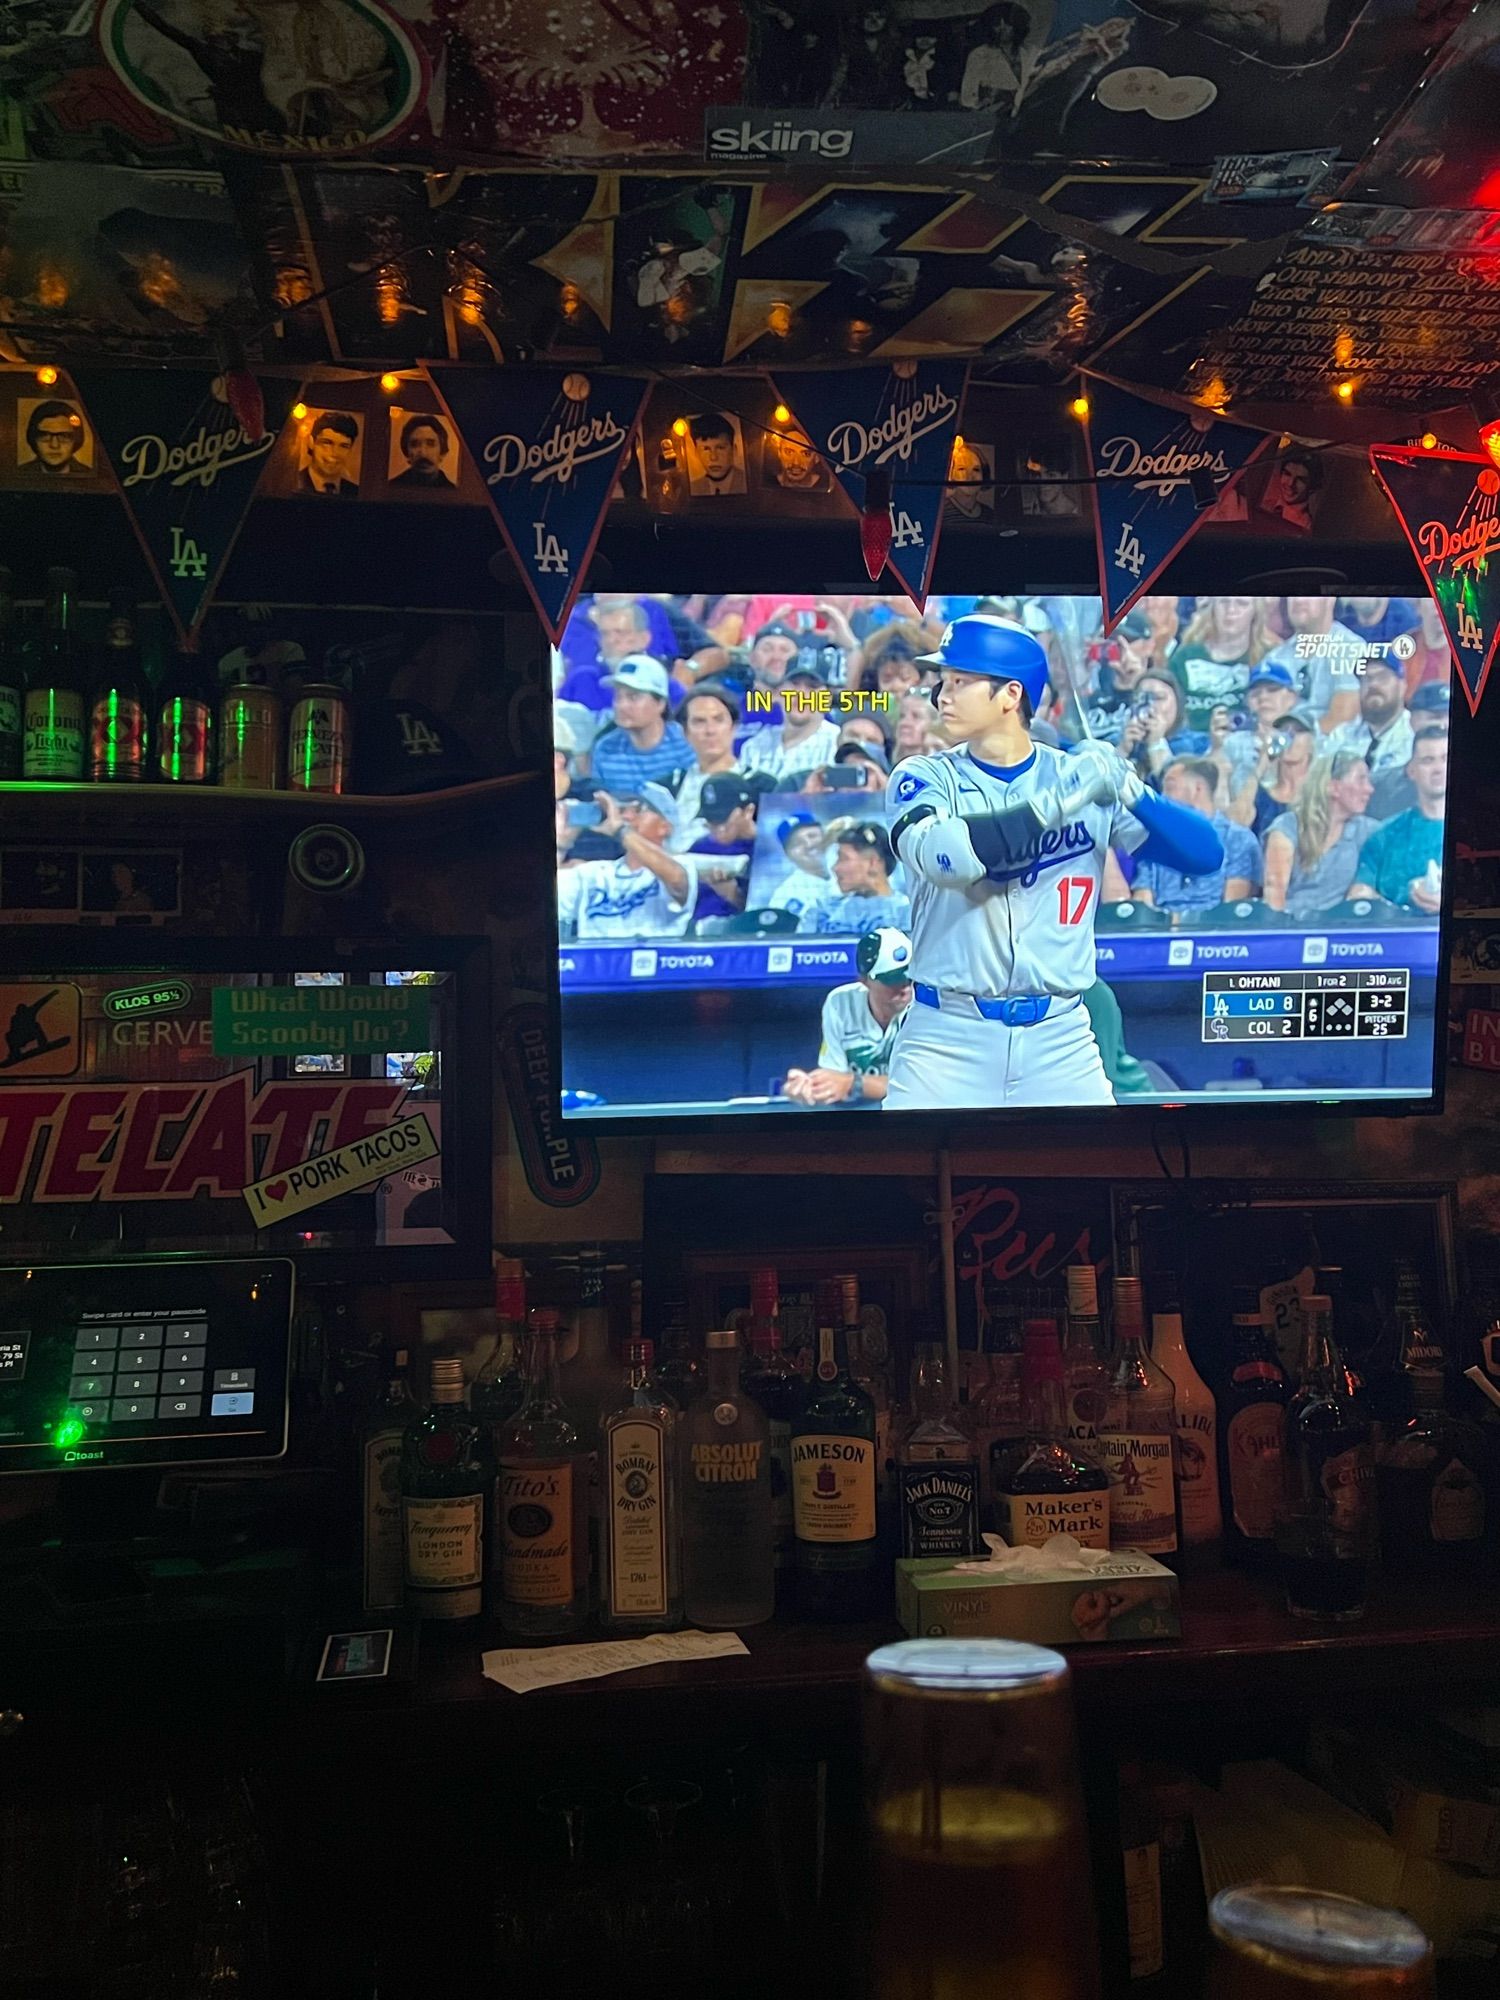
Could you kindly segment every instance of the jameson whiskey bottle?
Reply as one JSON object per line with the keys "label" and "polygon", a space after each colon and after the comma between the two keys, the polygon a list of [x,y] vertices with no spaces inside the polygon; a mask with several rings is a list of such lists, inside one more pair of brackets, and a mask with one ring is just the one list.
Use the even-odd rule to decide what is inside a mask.
{"label": "jameson whiskey bottle", "polygon": [[814,1375],[792,1427],[791,1445],[798,1596],[803,1615],[819,1620],[853,1620],[873,1615],[878,1557],[876,1470],[876,1413],[872,1398],[851,1377],[848,1363],[850,1330],[859,1327],[859,1287],[856,1275],[839,1276],[842,1326],[820,1325]]}
{"label": "jameson whiskey bottle", "polygon": [[561,1397],[557,1355],[557,1311],[535,1308],[530,1315],[530,1351],[526,1393],[521,1408],[498,1432],[492,1599],[504,1630],[517,1637],[564,1637],[582,1628],[589,1610],[589,1493],[591,1458]]}
{"label": "jameson whiskey bottle", "polygon": [[77,576],[71,568],[55,567],[48,570],[42,647],[28,681],[23,714],[23,777],[28,780],[79,782],[84,775],[86,730],[83,672],[75,631]]}
{"label": "jameson whiskey bottle", "polygon": [[1176,1430],[1175,1399],[1171,1381],[1150,1357],[1145,1347],[1141,1282],[1134,1277],[1117,1277],[1114,1282],[1114,1323],[1117,1352],[1099,1430],[1099,1451],[1111,1483],[1111,1538],[1116,1552],[1147,1555],[1175,1567],[1179,1549],[1175,1476]]}
{"label": "jameson whiskey bottle", "polygon": [[402,1449],[405,1430],[419,1413],[407,1381],[408,1353],[404,1348],[395,1353],[379,1400],[367,1417],[361,1433],[361,1481],[363,1544],[363,1606],[367,1611],[399,1608],[404,1600],[404,1551],[402,1491]]}
{"label": "jameson whiskey bottle", "polygon": [[1092,1264],[1082,1263],[1067,1266],[1067,1340],[1062,1352],[1068,1440],[1091,1456],[1095,1454],[1099,1421],[1102,1416],[1109,1379],[1098,1299],[1096,1270]]}
{"label": "jameson whiskey bottle", "polygon": [[682,1420],[683,1607],[688,1623],[708,1629],[731,1629],[763,1622],[774,1614],[775,1596],[769,1421],[760,1405],[739,1382],[738,1335],[730,1328],[706,1334],[703,1386]]}
{"label": "jameson whiskey bottle", "polygon": [[471,1408],[490,1431],[492,1443],[505,1423],[520,1409],[526,1390],[524,1355],[526,1309],[524,1264],[518,1258],[499,1257],[495,1267],[495,1307],[496,1329],[494,1344],[476,1378],[471,1393]]}
{"label": "jameson whiskey bottle", "polygon": [[765,1411],[769,1424],[773,1518],[778,1584],[789,1577],[795,1560],[790,1445],[792,1419],[800,1405],[805,1387],[799,1372],[786,1356],[780,1338],[778,1274],[774,1268],[762,1268],[752,1273],[750,1347],[743,1374],[744,1386]]}
{"label": "jameson whiskey bottle", "polygon": [[1214,1396],[1195,1368],[1187,1348],[1180,1312],[1154,1313],[1151,1358],[1172,1381],[1177,1429],[1177,1471],[1184,1569],[1214,1568],[1221,1556],[1223,1528],[1218,1468],[1218,1420]]}
{"label": "jameson whiskey bottle", "polygon": [[164,782],[187,785],[206,785],[212,782],[216,701],[216,690],[208,668],[195,651],[180,647],[168,669],[159,692],[156,710],[156,777]]}
{"label": "jameson whiskey bottle", "polygon": [[600,1603],[603,1622],[617,1632],[638,1633],[669,1630],[681,1623],[677,1506],[676,1409],[651,1374],[652,1344],[635,1339],[628,1344],[625,1376],[617,1404],[602,1417],[600,1444],[602,1503]]}
{"label": "jameson whiskey bottle", "polygon": [[429,1408],[408,1424],[402,1440],[401,1482],[406,1604],[424,1619],[455,1625],[478,1620],[483,1606],[485,1516],[495,1473],[484,1430],[466,1407],[461,1360],[442,1356],[431,1363]]}
{"label": "jameson whiskey bottle", "polygon": [[1365,1614],[1371,1563],[1378,1541],[1374,1466],[1369,1424],[1348,1389],[1346,1373],[1332,1333],[1332,1307],[1328,1297],[1313,1294],[1302,1301],[1303,1333],[1299,1388],[1287,1406],[1283,1426],[1283,1492],[1277,1527],[1277,1545],[1286,1585],[1288,1610],[1296,1617],[1352,1623]]}
{"label": "jameson whiskey bottle", "polygon": [[1000,1446],[992,1474],[996,1528],[1010,1546],[1039,1545],[1058,1535],[1068,1535],[1087,1548],[1110,1548],[1111,1486],[1103,1466],[1086,1447],[1074,1444],[1067,1434],[1064,1367],[1055,1322],[1043,1317],[1026,1321],[1022,1369],[1024,1435]]}
{"label": "jameson whiskey bottle", "polygon": [[1274,1561],[1276,1520],[1282,1489],[1281,1457],[1283,1412],[1292,1393],[1275,1348],[1265,1328],[1257,1288],[1240,1285],[1233,1294],[1229,1377],[1217,1404],[1222,1428],[1221,1493],[1226,1558],[1242,1567],[1266,1568]]}
{"label": "jameson whiskey bottle", "polygon": [[23,719],[26,688],[14,613],[11,570],[0,566],[0,781],[12,781],[22,778]]}
{"label": "jameson whiskey bottle", "polygon": [[149,689],[141,664],[129,592],[111,591],[108,622],[90,690],[88,776],[97,783],[138,783],[147,777]]}
{"label": "jameson whiskey bottle", "polygon": [[959,1419],[949,1385],[945,1344],[928,1340],[917,1346],[911,1373],[911,1418],[899,1441],[896,1456],[901,1555],[905,1557],[963,1557],[979,1552],[979,1469],[977,1446]]}

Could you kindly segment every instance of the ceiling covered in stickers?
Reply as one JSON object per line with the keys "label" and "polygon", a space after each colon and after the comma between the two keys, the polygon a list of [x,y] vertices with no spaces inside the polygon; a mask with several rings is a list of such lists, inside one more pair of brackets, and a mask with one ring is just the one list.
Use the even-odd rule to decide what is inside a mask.
{"label": "ceiling covered in stickers", "polygon": [[651,369],[806,367],[921,356],[972,356],[977,380],[1045,388],[1084,366],[1156,394],[1266,413],[1326,412],[1338,381],[1354,381],[1361,410],[1431,410],[1466,401],[1500,358],[1500,10],[1429,0],[590,0],[109,0],[0,0],[0,348],[13,362],[200,359],[231,329],[260,362],[298,368],[534,359]]}

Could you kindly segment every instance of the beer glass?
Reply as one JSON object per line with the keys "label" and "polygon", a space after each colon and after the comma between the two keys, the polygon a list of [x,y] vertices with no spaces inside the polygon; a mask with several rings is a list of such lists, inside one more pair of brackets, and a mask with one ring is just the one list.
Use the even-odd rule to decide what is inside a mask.
{"label": "beer glass", "polygon": [[1210,1906],[1211,1960],[1205,1992],[1213,2000],[1431,2000],[1434,1990],[1433,1952],[1423,1931],[1405,1915],[1340,1895],[1297,1887],[1250,1885],[1220,1891]]}

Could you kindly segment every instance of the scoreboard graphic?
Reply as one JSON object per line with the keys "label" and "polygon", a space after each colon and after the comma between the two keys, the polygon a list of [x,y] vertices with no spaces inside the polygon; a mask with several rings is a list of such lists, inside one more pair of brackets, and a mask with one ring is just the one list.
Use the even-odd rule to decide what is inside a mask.
{"label": "scoreboard graphic", "polygon": [[1268,971],[1204,974],[1203,1039],[1207,1042],[1278,1040],[1397,1039],[1407,1034],[1410,970],[1393,968],[1384,970]]}

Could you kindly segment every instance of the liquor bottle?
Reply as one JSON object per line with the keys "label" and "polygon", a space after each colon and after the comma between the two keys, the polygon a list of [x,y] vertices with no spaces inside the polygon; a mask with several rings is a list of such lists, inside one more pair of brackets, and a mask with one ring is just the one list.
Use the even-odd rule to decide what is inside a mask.
{"label": "liquor bottle", "polygon": [[1273,1344],[1265,1328],[1258,1289],[1239,1285],[1233,1295],[1229,1376],[1218,1401],[1224,1446],[1221,1465],[1221,1501],[1227,1559],[1249,1568],[1265,1568],[1275,1560],[1276,1519],[1282,1492],[1281,1462],[1283,1414],[1292,1392]]}
{"label": "liquor bottle", "polygon": [[1373,1424],[1372,1439],[1378,1458],[1384,1438],[1404,1426],[1415,1412],[1414,1385],[1419,1373],[1435,1370],[1441,1376],[1446,1366],[1442,1345],[1423,1308],[1420,1279],[1414,1268],[1404,1261],[1397,1267],[1396,1300],[1389,1336],[1385,1344],[1385,1365],[1375,1373],[1368,1390],[1368,1408]]}
{"label": "liquor bottle", "polygon": [[1116,1552],[1146,1555],[1175,1567],[1179,1550],[1175,1476],[1176,1436],[1175,1398],[1171,1381],[1147,1353],[1144,1336],[1142,1289],[1137,1277],[1117,1277],[1114,1281],[1114,1324],[1116,1356],[1099,1431],[1099,1452],[1111,1482],[1111,1538]]}
{"label": "liquor bottle", "polygon": [[896,1453],[901,1555],[905,1557],[966,1557],[979,1551],[979,1468],[976,1442],[960,1421],[949,1386],[946,1345],[935,1340],[917,1345],[911,1372],[911,1418],[899,1440]]}
{"label": "liquor bottle", "polygon": [[873,1865],[871,1978],[860,1988],[876,2000],[962,2000],[962,1996],[1005,1995],[1024,2000],[1099,2000],[1100,1966],[1090,1878],[1090,1845],[1079,1780],[1069,1672],[1059,1653],[1000,1640],[908,1640],[878,1649],[865,1661],[864,1756]]}
{"label": "liquor bottle", "polygon": [[1011,1546],[1040,1545],[1055,1536],[1068,1535],[1087,1548],[1110,1548],[1111,1482],[1102,1464],[1086,1446],[1074,1443],[1067,1435],[1064,1368],[1054,1320],[1039,1317],[1025,1322],[1022,1370],[1024,1435],[999,1445],[992,1475],[996,1529]]}
{"label": "liquor bottle", "polygon": [[1118,1776],[1118,1816],[1125,1903],[1128,1976],[1132,1992],[1139,1992],[1163,1973],[1165,1936],[1163,1907],[1160,1816],[1138,1763],[1122,1764]]}
{"label": "liquor bottle", "polygon": [[993,1282],[986,1285],[983,1300],[982,1354],[986,1364],[985,1379],[973,1404],[971,1421],[980,1463],[982,1521],[987,1526],[995,1525],[991,1472],[997,1448],[1002,1449],[1023,1436],[1021,1365],[1023,1347],[1022,1318],[1018,1298],[1010,1287]]}
{"label": "liquor bottle", "polygon": [[618,1367],[611,1352],[610,1321],[606,1298],[606,1262],[603,1252],[595,1248],[582,1251],[579,1257],[580,1302],[572,1316],[573,1352],[561,1370],[560,1381],[569,1412],[587,1449],[593,1451],[597,1443],[600,1418],[613,1404],[619,1384]]}
{"label": "liquor bottle", "polygon": [[1205,1990],[1219,2000],[1432,2000],[1436,1989],[1433,1950],[1423,1930],[1406,1915],[1334,1893],[1307,1888],[1254,1884],[1219,1891],[1208,1909],[1211,1957]]}
{"label": "liquor bottle", "polygon": [[404,1549],[401,1464],[404,1432],[419,1412],[407,1381],[408,1353],[404,1348],[395,1352],[380,1398],[369,1413],[361,1430],[361,1482],[363,1561],[363,1609],[370,1610],[398,1608],[404,1601]]}
{"label": "liquor bottle", "polygon": [[778,1582],[788,1579],[794,1563],[794,1533],[790,1445],[792,1419],[805,1393],[801,1375],[785,1354],[780,1340],[778,1276],[774,1268],[761,1268],[752,1273],[750,1347],[743,1373],[744,1386],[766,1412],[769,1424],[773,1518]]}
{"label": "liquor bottle", "polygon": [[472,1386],[470,1406],[488,1428],[493,1442],[502,1426],[518,1411],[525,1397],[526,1375],[524,1354],[526,1313],[524,1264],[518,1258],[499,1257],[495,1266],[495,1308],[496,1330],[493,1344]]}
{"label": "liquor bottle", "polygon": [[731,1328],[706,1334],[703,1387],[681,1422],[683,1607],[688,1623],[708,1629],[733,1629],[766,1621],[775,1611],[775,1580],[769,1425],[765,1412],[739,1381],[738,1336]]}
{"label": "liquor bottle", "polygon": [[875,1411],[876,1433],[876,1475],[878,1492],[883,1486],[894,1456],[895,1413],[892,1397],[889,1345],[884,1332],[871,1324],[869,1314],[861,1313],[858,1324],[846,1327],[850,1379],[869,1396]]}
{"label": "liquor bottle", "polygon": [[616,1406],[603,1415],[600,1438],[602,1503],[600,1604],[603,1622],[616,1631],[638,1634],[672,1629],[681,1623],[680,1560],[677,1513],[676,1409],[651,1374],[652,1344],[641,1340],[629,1343],[624,1383]]}
{"label": "liquor bottle", "polygon": [[850,1332],[859,1328],[858,1277],[845,1273],[839,1277],[842,1325],[824,1324],[818,1330],[818,1356],[813,1379],[793,1423],[791,1444],[798,1600],[804,1615],[817,1620],[850,1620],[874,1615],[878,1552],[876,1472],[876,1412],[870,1395],[853,1381],[848,1366]]}
{"label": "liquor bottle", "polygon": [[1091,1263],[1078,1263],[1067,1266],[1067,1338],[1062,1352],[1068,1439],[1092,1456],[1096,1451],[1099,1420],[1103,1413],[1109,1378],[1098,1299],[1097,1272]]}
{"label": "liquor bottle", "polygon": [[23,777],[32,781],[77,782],[83,778],[86,736],[84,684],[75,628],[77,575],[66,566],[48,569],[42,647],[28,679],[23,712]]}
{"label": "liquor bottle", "polygon": [[1182,1317],[1178,1312],[1154,1313],[1151,1358],[1173,1384],[1177,1431],[1177,1473],[1184,1570],[1207,1569],[1218,1564],[1222,1551],[1223,1525],[1218,1468],[1218,1425],[1215,1398],[1193,1364],[1185,1341]]}
{"label": "liquor bottle", "polygon": [[501,1624],[510,1635],[523,1638],[564,1637],[582,1628],[589,1611],[589,1491],[591,1458],[561,1397],[557,1353],[558,1312],[548,1307],[531,1311],[527,1386],[522,1406],[498,1432],[494,1551],[491,1564],[492,1602]]}
{"label": "liquor bottle", "polygon": [[1376,1448],[1377,1488],[1384,1560],[1393,1570],[1440,1576],[1462,1576],[1475,1570],[1482,1555],[1486,1523],[1486,1445],[1480,1426],[1455,1411],[1441,1350],[1417,1316],[1409,1330],[1406,1367],[1410,1415],[1405,1423],[1389,1430]]}
{"label": "liquor bottle", "polygon": [[214,773],[214,740],[217,700],[212,678],[206,664],[195,651],[180,647],[168,669],[158,695],[156,707],[156,776],[164,782],[187,785],[211,784]]}
{"label": "liquor bottle", "polygon": [[9,568],[0,567],[0,781],[13,781],[22,778],[23,723],[26,683],[16,627],[12,591],[12,574]]}
{"label": "liquor bottle", "polygon": [[695,1353],[686,1300],[674,1298],[666,1302],[661,1317],[658,1340],[655,1344],[658,1361],[656,1372],[658,1379],[680,1409],[686,1410],[700,1393],[703,1385],[702,1369]]}
{"label": "liquor bottle", "polygon": [[456,1626],[478,1620],[483,1606],[485,1519],[495,1471],[484,1430],[466,1407],[462,1363],[457,1357],[440,1357],[431,1362],[429,1407],[409,1422],[402,1439],[401,1482],[406,1605],[423,1618]]}
{"label": "liquor bottle", "polygon": [[88,775],[96,783],[139,783],[148,776],[148,718],[151,692],[141,665],[130,593],[114,589],[110,594],[109,616],[90,691]]}
{"label": "liquor bottle", "polygon": [[1303,1336],[1299,1370],[1300,1385],[1283,1415],[1283,1493],[1277,1528],[1277,1548],[1282,1562],[1289,1611],[1295,1616],[1345,1623],[1365,1615],[1370,1562],[1378,1542],[1377,1507],[1369,1423],[1354,1403],[1332,1331],[1331,1304],[1325,1296],[1311,1295],[1302,1301]]}

